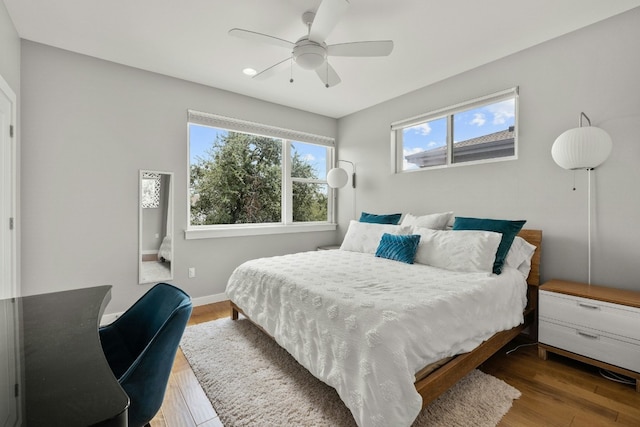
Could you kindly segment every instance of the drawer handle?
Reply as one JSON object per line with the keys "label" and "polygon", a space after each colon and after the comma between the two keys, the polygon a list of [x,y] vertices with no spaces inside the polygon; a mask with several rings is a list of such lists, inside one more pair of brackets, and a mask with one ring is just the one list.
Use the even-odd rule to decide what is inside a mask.
{"label": "drawer handle", "polygon": [[586,333],[578,330],[577,333],[577,334],[590,339],[599,339],[599,336],[597,335]]}
{"label": "drawer handle", "polygon": [[600,308],[600,307],[593,305],[582,303],[578,303],[579,306],[585,308],[596,310],[599,310]]}

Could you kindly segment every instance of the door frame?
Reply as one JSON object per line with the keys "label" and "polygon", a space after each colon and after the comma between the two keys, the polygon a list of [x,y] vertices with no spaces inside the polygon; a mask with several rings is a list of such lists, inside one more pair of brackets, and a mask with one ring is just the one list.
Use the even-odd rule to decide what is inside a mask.
{"label": "door frame", "polygon": [[[9,170],[3,170],[4,176],[0,177],[0,182],[3,187],[0,194],[4,195],[0,201],[0,237],[3,241],[0,244],[5,245],[4,239],[9,239],[9,249],[8,272],[3,272],[0,278],[0,296],[9,297],[15,297],[20,296],[20,285],[18,263],[19,222],[17,217],[18,207],[18,149],[17,100],[16,95],[4,78],[0,74],[0,92],[6,96],[10,103],[10,121],[9,126],[13,126],[13,134],[9,135],[9,129],[3,130],[0,140],[1,158],[8,157]],[[4,271],[5,260],[2,261]],[[13,224],[10,229],[10,220]]]}

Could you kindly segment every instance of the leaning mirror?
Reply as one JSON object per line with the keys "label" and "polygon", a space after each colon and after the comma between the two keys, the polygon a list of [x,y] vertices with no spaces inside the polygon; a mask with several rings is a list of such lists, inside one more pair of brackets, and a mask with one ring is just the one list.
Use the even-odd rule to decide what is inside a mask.
{"label": "leaning mirror", "polygon": [[174,256],[172,240],[173,228],[173,173],[145,170],[141,170],[139,177],[139,284],[154,283],[173,279],[173,262]]}

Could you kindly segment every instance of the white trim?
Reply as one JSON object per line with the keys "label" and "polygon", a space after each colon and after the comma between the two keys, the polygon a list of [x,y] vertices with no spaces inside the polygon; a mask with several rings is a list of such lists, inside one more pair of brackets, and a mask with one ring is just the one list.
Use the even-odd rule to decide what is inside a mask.
{"label": "white trim", "polygon": [[294,141],[298,141],[333,147],[335,146],[335,139],[333,138],[290,129],[282,128],[219,115],[192,110],[188,109],[188,122],[213,127],[234,131],[280,138]]}
{"label": "white trim", "polygon": [[251,224],[210,226],[194,226],[184,231],[186,240],[198,239],[230,237],[280,234],[310,232],[335,231],[338,225],[334,223],[299,223],[287,225],[279,223],[277,224]]}
{"label": "white trim", "polygon": [[291,145],[290,141],[283,141],[282,149],[283,157],[281,172],[281,203],[282,221],[286,224],[293,224],[293,192],[291,172],[292,172]]}
{"label": "white trim", "polygon": [[[192,303],[194,307],[225,301],[229,299],[226,293],[220,293],[218,294],[214,294],[202,297],[192,298]],[[106,314],[103,315],[100,321],[100,327],[111,323],[124,314],[124,310],[123,312],[118,312]]]}
{"label": "white trim", "polygon": [[193,306],[199,306],[230,300],[224,291],[223,293],[215,294],[202,297],[192,298]]}
{"label": "white trim", "polygon": [[[17,215],[18,209],[18,191],[19,174],[18,153],[17,98],[15,93],[5,79],[0,74],[0,91],[5,94],[10,103],[11,115],[8,125],[13,126],[13,135],[8,138],[9,145],[1,148],[10,158],[4,160],[8,160],[11,175],[8,182],[2,183],[8,187],[0,189],[0,195],[9,190],[9,197],[0,201],[3,210],[0,214],[3,229],[8,232],[10,257],[8,268],[8,272],[2,272],[3,276],[0,280],[3,282],[8,279],[10,288],[9,293],[12,295],[4,295],[7,289],[4,289],[5,282],[0,284],[0,297],[15,297],[20,296],[21,292],[19,264],[19,256],[18,248],[21,223]],[[8,211],[8,217],[4,219],[4,203],[6,200],[10,205]],[[9,218],[13,218],[13,230],[8,230]],[[0,176],[0,182],[4,181],[4,176]],[[0,266],[4,269],[7,265]],[[1,166],[5,168],[6,163]],[[0,155],[0,160],[4,157]],[[0,242],[4,246],[5,242]]]}

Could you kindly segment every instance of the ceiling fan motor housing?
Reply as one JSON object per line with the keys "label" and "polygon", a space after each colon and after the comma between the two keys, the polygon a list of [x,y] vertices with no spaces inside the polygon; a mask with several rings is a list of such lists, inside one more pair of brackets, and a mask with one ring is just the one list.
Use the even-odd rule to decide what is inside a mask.
{"label": "ceiling fan motor housing", "polygon": [[326,61],[327,53],[326,46],[314,42],[307,39],[301,39],[295,45],[292,54],[295,61],[301,68],[309,70],[314,70],[321,66]]}

